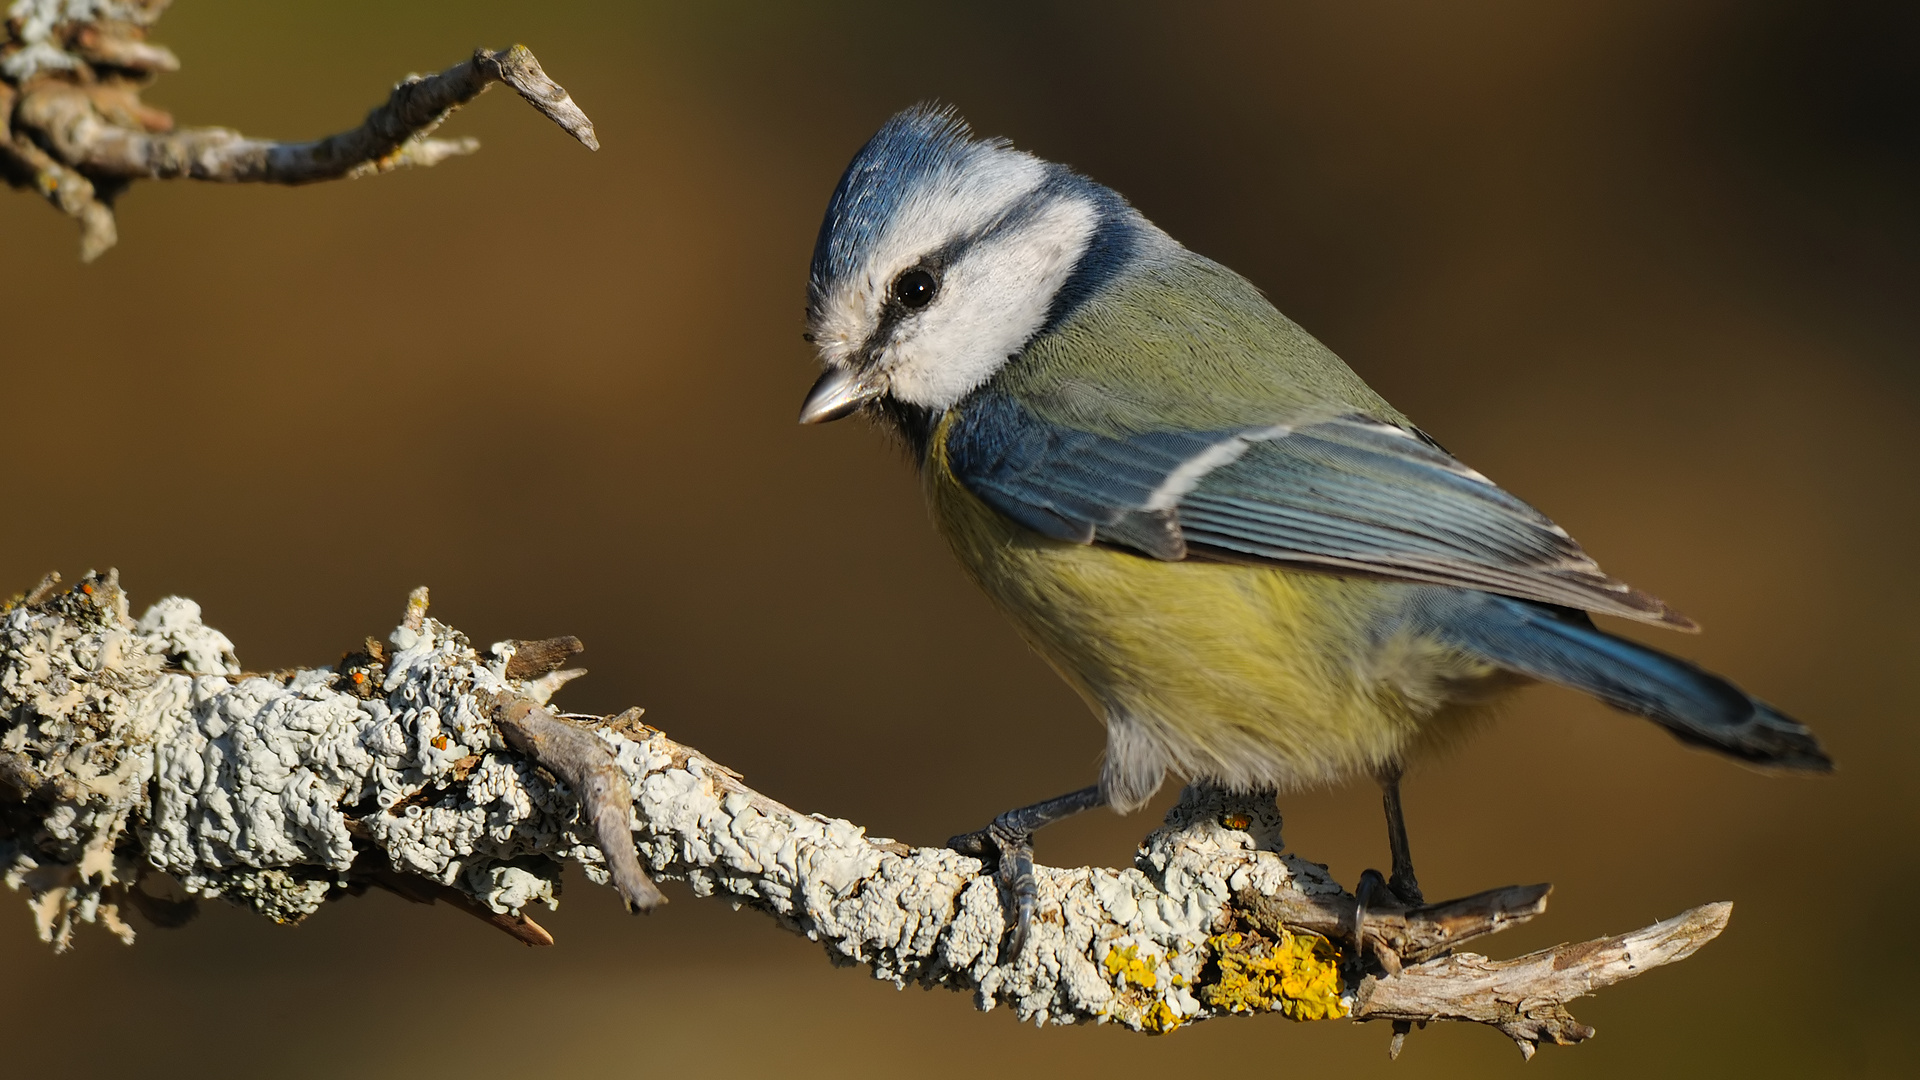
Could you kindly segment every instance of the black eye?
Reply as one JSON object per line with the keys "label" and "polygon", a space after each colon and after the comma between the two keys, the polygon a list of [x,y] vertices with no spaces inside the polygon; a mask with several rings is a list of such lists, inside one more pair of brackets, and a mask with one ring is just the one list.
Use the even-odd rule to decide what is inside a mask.
{"label": "black eye", "polygon": [[937,281],[931,273],[923,269],[910,269],[899,276],[892,286],[892,299],[908,309],[922,309],[932,301],[937,291]]}

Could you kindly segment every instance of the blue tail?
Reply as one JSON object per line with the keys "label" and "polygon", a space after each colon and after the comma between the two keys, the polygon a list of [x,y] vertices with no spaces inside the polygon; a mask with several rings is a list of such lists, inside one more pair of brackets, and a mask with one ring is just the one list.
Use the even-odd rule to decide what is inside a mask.
{"label": "blue tail", "polygon": [[1422,618],[1432,633],[1451,644],[1515,672],[1585,692],[1618,709],[1654,720],[1684,742],[1710,748],[1751,763],[1809,771],[1831,771],[1832,763],[1808,728],[1727,681],[1686,661],[1598,630],[1584,612],[1495,595],[1454,590],[1435,590]]}

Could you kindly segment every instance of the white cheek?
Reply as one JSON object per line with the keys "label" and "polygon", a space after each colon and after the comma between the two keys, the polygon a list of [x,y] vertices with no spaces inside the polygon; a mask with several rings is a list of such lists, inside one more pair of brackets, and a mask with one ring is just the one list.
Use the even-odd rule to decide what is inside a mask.
{"label": "white cheek", "polygon": [[848,366],[864,341],[873,323],[868,310],[878,306],[874,289],[863,279],[856,286],[836,291],[828,300],[810,328],[815,347],[824,362],[835,367]]}
{"label": "white cheek", "polygon": [[1087,248],[1098,216],[1089,202],[1064,198],[1043,208],[1032,221],[976,246],[944,274],[938,297],[890,349],[887,364],[891,394],[902,401],[939,411],[950,407],[997,372],[1042,327],[1053,299]]}

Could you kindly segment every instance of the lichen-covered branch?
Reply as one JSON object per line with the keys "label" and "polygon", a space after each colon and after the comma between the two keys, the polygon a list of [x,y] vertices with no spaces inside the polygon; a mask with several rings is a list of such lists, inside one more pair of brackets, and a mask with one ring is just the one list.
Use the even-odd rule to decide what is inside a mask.
{"label": "lichen-covered branch", "polygon": [[378,887],[420,902],[445,901],[532,945],[552,943],[527,910],[556,903],[561,865],[570,860],[642,911],[663,901],[652,879],[676,880],[755,908],[883,979],[969,990],[983,1009],[1004,1003],[1035,1022],[1106,1022],[1157,1033],[1222,1015],[1274,1012],[1296,1019],[1389,1020],[1396,1050],[1412,1024],[1456,1019],[1490,1025],[1523,1044],[1578,1041],[1592,1034],[1565,1011],[1566,1001],[1690,953],[1725,926],[1728,905],[1710,905],[1633,933],[1499,962],[1450,949],[1542,913],[1547,886],[1511,887],[1413,910],[1377,903],[1357,922],[1357,903],[1318,865],[1284,850],[1273,800],[1190,787],[1128,868],[1037,868],[1040,908],[1025,952],[1007,956],[1006,896],[974,857],[867,836],[858,825],[785,807],[628,712],[609,718],[557,714],[548,700],[578,672],[561,668],[580,649],[577,639],[500,643],[484,651],[429,616],[423,589],[385,642],[370,638],[330,667],[249,674],[189,600],[165,598],[136,620],[113,573],[61,590],[53,580],[0,610],[0,865],[9,884],[28,893],[42,937],[64,950],[79,923],[97,922],[131,941],[128,907],[177,926],[195,898],[219,897],[283,922],[306,918],[330,901]]}
{"label": "lichen-covered branch", "polygon": [[175,129],[171,115],[142,103],[139,93],[157,73],[178,69],[173,53],[144,39],[169,0],[15,0],[0,38],[0,175],[16,187],[32,187],[82,225],[82,258],[90,261],[116,242],[111,202],[134,179],[171,179],[302,184],[429,165],[479,148],[476,139],[438,140],[430,135],[457,108],[502,81],[591,150],[599,148],[591,122],[523,45],[496,52],[483,49],[438,75],[408,77],[356,128],[318,140],[292,143],[251,138],[222,128]]}

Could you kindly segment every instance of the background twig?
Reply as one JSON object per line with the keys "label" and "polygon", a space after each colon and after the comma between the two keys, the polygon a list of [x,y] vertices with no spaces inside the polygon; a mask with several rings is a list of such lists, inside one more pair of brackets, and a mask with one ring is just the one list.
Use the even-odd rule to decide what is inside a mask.
{"label": "background twig", "polygon": [[495,52],[483,49],[437,75],[407,77],[356,128],[317,140],[291,143],[252,138],[221,128],[175,129],[171,115],[140,102],[140,91],[156,74],[179,68],[171,52],[144,39],[166,0],[89,5],[64,0],[33,0],[16,5],[0,39],[0,175],[15,187],[32,187],[82,226],[82,259],[92,261],[117,241],[112,202],[133,180],[185,179],[298,185],[429,165],[478,150],[478,140],[431,138],[452,111],[502,81],[590,150],[599,146],[590,120],[523,45]]}

